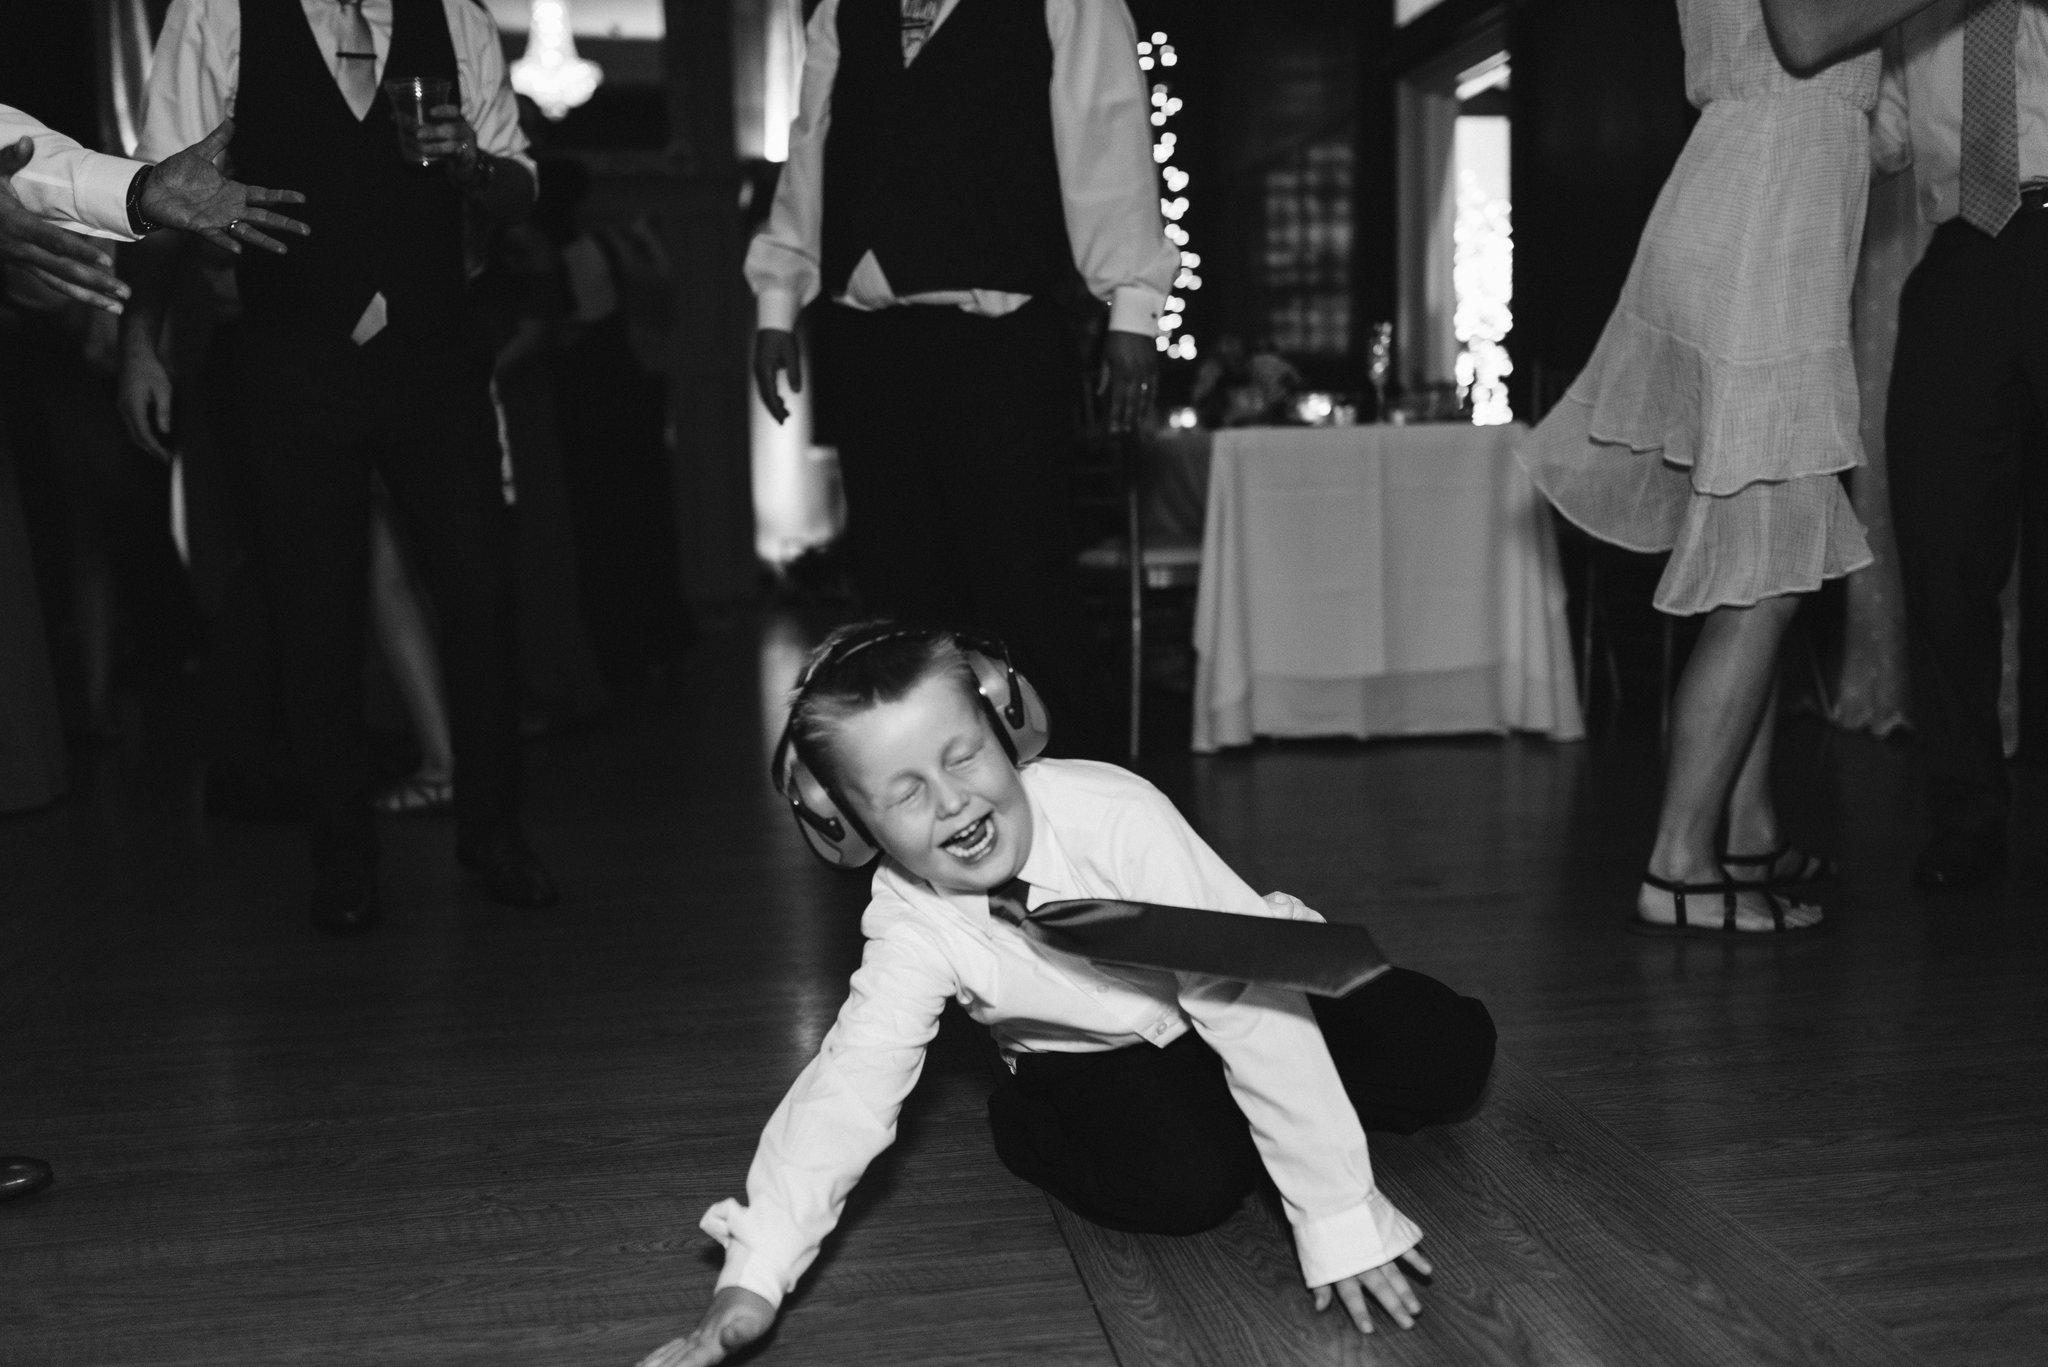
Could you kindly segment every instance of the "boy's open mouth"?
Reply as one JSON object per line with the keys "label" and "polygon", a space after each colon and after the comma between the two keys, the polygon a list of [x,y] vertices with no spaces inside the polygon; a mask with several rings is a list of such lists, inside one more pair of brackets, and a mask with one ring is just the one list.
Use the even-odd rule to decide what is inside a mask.
{"label": "boy's open mouth", "polygon": [[942,842],[941,847],[957,858],[970,862],[980,859],[990,852],[995,843],[996,833],[992,812],[977,820]]}

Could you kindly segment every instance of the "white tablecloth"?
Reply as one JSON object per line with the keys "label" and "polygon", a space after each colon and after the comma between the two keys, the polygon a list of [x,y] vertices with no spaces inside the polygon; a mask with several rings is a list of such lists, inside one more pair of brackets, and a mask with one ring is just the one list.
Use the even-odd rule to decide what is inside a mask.
{"label": "white tablecloth", "polygon": [[1193,745],[1200,753],[1249,742],[1256,736],[1381,736],[1530,730],[1562,740],[1582,738],[1554,532],[1547,510],[1512,453],[1526,427],[1446,426],[1238,429],[1217,434],[1211,459],[1195,637],[1198,656]]}

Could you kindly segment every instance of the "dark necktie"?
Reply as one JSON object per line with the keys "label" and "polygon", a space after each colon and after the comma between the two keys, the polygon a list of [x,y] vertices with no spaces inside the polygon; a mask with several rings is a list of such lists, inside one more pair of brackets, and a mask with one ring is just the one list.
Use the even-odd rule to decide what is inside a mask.
{"label": "dark necktie", "polygon": [[1016,878],[989,893],[990,912],[1046,946],[1106,964],[1187,972],[1341,998],[1392,966],[1367,931],[1361,926],[1286,920],[1132,901],[1093,898],[1056,901],[1028,910],[1028,883]]}

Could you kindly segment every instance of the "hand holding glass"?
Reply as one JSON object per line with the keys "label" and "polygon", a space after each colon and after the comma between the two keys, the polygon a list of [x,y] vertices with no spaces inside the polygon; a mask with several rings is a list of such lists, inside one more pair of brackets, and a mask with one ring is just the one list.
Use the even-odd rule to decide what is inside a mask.
{"label": "hand holding glass", "polygon": [[432,150],[423,144],[423,131],[437,131],[432,126],[462,119],[460,109],[452,105],[454,81],[444,77],[394,77],[383,82],[398,133],[401,155],[411,164],[423,168],[432,166],[454,153],[450,150]]}

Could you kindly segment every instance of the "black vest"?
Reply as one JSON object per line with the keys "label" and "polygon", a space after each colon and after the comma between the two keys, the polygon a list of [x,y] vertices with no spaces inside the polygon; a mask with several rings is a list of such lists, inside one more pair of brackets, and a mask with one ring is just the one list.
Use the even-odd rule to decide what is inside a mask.
{"label": "black vest", "polygon": [[[436,336],[462,325],[463,275],[462,202],[441,167],[418,169],[402,160],[390,106],[381,86],[367,115],[357,122],[318,48],[300,0],[241,0],[242,36],[232,155],[237,177],[249,183],[302,191],[307,203],[286,210],[313,228],[310,237],[282,236],[290,251],[283,257],[250,247],[240,255],[238,273],[245,314],[252,323],[346,338],[380,290],[388,304],[388,325],[395,336]],[[460,78],[442,0],[394,0],[392,45],[383,73]]]}
{"label": "black vest", "polygon": [[838,297],[862,256],[872,249],[896,294],[975,288],[1041,294],[1074,272],[1065,225],[1050,109],[1051,50],[1042,0],[961,0],[907,69],[902,62],[900,0],[842,0],[836,21],[841,54],[833,86],[824,164],[822,264],[826,297]]}

